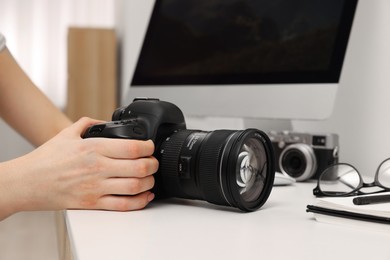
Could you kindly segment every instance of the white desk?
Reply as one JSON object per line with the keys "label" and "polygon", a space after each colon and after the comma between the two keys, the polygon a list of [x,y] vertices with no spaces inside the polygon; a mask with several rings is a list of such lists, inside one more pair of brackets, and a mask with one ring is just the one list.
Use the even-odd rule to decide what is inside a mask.
{"label": "white desk", "polygon": [[142,211],[120,213],[116,212],[68,210],[65,214],[73,256],[78,260],[121,259],[243,259],[327,259],[373,259],[377,260],[390,259],[390,234],[338,225],[326,224],[315,221],[311,213],[305,213],[306,206],[314,200],[312,193],[314,182],[274,188],[269,199],[260,210],[252,213],[242,213],[215,206],[205,202],[197,202],[175,199],[158,202],[154,202]]}

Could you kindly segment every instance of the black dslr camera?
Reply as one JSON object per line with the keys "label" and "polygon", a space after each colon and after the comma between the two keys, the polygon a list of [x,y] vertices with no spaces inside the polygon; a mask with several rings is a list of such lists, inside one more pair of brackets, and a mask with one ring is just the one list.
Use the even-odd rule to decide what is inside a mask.
{"label": "black dslr camera", "polygon": [[154,141],[156,149],[154,155],[159,161],[159,169],[155,176],[155,186],[153,190],[157,198],[170,197],[205,200],[214,204],[236,207],[244,211],[253,211],[261,207],[267,201],[273,185],[275,169],[274,155],[271,141],[265,133],[256,129],[236,130],[218,130],[209,132],[198,130],[187,130],[183,114],[179,108],[173,104],[155,99],[135,99],[128,107],[118,108],[113,114],[111,122],[95,125],[87,129],[83,136],[85,138],[102,137],[146,140],[150,139]]}
{"label": "black dslr camera", "polygon": [[330,133],[324,134],[315,134],[292,132],[284,131],[286,132],[270,132],[269,135],[274,147],[276,162],[276,170],[290,176],[298,181],[305,181],[311,179],[318,179],[323,171],[328,167],[338,162],[338,154],[339,150],[338,145],[338,135]]}

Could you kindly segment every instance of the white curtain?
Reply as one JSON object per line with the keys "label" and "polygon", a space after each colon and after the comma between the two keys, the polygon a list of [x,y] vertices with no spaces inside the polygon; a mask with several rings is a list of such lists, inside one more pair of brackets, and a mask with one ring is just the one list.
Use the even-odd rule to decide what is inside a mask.
{"label": "white curtain", "polygon": [[115,28],[115,0],[0,0],[0,32],[4,34],[7,40],[7,46],[13,54],[21,66],[40,89],[60,108],[64,108],[66,104],[67,66],[67,31],[69,26],[111,28]]}

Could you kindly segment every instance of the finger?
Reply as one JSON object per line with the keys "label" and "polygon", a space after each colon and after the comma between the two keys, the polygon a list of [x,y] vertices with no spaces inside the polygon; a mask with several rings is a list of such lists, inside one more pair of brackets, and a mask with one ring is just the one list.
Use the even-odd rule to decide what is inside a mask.
{"label": "finger", "polygon": [[95,209],[111,210],[118,211],[128,211],[137,210],[145,208],[150,201],[154,199],[154,194],[149,191],[133,196],[120,196],[110,195],[104,196],[99,199]]}
{"label": "finger", "polygon": [[107,157],[113,158],[124,159],[134,159],[143,157],[147,157],[151,156],[154,152],[154,145],[153,141],[149,140],[146,141],[140,140],[120,139],[104,138],[92,138],[84,140],[92,144],[93,144],[97,152]]}
{"label": "finger", "polygon": [[155,182],[153,176],[149,176],[144,178],[110,178],[104,181],[103,192],[104,194],[123,195],[135,195],[149,190],[153,188]]}
{"label": "finger", "polygon": [[157,172],[159,165],[159,163],[157,159],[153,157],[149,157],[145,158],[141,158],[132,160],[118,160],[109,158],[104,160],[103,167],[97,167],[97,168],[103,176],[107,178],[120,177],[124,178],[131,177],[141,178],[144,177],[149,176]]}

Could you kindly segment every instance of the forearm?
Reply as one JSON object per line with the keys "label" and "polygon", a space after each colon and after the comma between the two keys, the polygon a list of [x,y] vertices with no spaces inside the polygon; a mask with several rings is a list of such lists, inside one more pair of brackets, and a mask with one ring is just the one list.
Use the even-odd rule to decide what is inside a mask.
{"label": "forearm", "polygon": [[0,53],[0,115],[5,121],[33,144],[38,146],[50,139],[60,131],[72,123],[33,83],[15,61],[7,49],[6,49]]}

